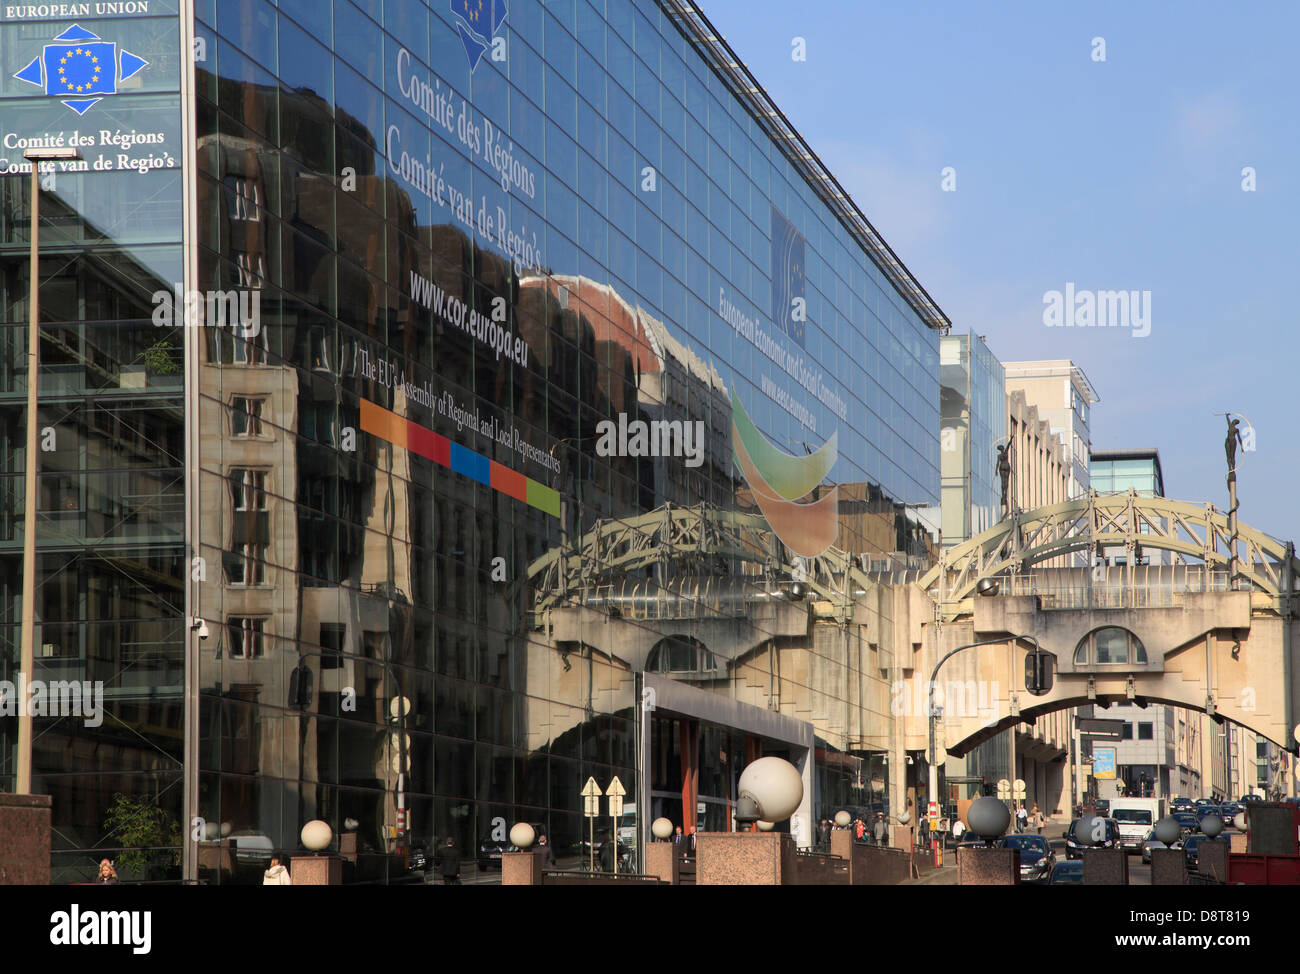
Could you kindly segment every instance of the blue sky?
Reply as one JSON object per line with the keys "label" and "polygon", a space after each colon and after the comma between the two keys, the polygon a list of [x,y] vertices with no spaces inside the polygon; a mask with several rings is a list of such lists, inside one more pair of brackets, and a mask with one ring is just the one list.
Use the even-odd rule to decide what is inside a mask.
{"label": "blue sky", "polygon": [[[954,331],[983,335],[999,359],[1073,358],[1101,396],[1091,418],[1094,448],[1158,447],[1170,497],[1226,507],[1223,411],[1241,413],[1255,428],[1256,451],[1238,456],[1242,521],[1280,538],[1300,537],[1300,518],[1289,509],[1300,467],[1292,428],[1300,347],[1295,328],[1300,202],[1300,71],[1293,48],[1300,31],[1300,4],[968,3],[703,0],[705,13],[954,323]],[[1048,328],[1043,324],[1044,293],[1070,282],[1079,288],[1151,291],[1150,335],[1137,339],[1128,328]],[[794,37],[806,39],[807,61],[791,59]],[[956,169],[956,191],[941,190],[942,170]],[[1257,190],[1244,193],[1242,169],[1254,167]],[[1105,62],[1093,61],[1093,37],[1105,38]]]}

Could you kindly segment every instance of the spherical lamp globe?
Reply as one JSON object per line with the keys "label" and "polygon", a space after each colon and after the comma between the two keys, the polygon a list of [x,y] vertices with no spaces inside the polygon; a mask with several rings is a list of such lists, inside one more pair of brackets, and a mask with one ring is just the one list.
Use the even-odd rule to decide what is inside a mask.
{"label": "spherical lamp globe", "polygon": [[331,827],[325,822],[321,820],[312,820],[303,826],[300,835],[303,846],[310,851],[317,852],[324,850],[331,842],[333,833]]}
{"label": "spherical lamp globe", "polygon": [[1002,801],[992,796],[984,796],[971,803],[968,813],[968,823],[971,831],[989,841],[1004,834],[1011,820],[1010,812]]}
{"label": "spherical lamp globe", "polygon": [[843,829],[848,828],[852,820],[851,814],[846,810],[839,810],[834,817],[834,822],[837,827]]}
{"label": "spherical lamp globe", "polygon": [[511,827],[509,834],[510,842],[518,849],[525,850],[531,847],[536,837],[535,831],[531,825],[525,822],[520,822]]}
{"label": "spherical lamp globe", "polygon": [[1244,811],[1236,813],[1233,819],[1233,824],[1239,831],[1246,832],[1248,829],[1248,820],[1245,812]]}
{"label": "spherical lamp globe", "polygon": [[773,831],[775,827],[775,823],[768,821],[761,820],[756,823],[759,831],[765,832],[769,832]]}
{"label": "spherical lamp globe", "polygon": [[776,756],[767,756],[754,761],[744,769],[737,784],[740,797],[749,797],[757,804],[761,820],[777,822],[787,819],[798,809],[803,797],[803,782],[798,770],[789,762]]}
{"label": "spherical lamp globe", "polygon": [[1212,839],[1218,837],[1224,828],[1224,821],[1218,814],[1208,814],[1201,820],[1200,825],[1201,832],[1208,837]]}
{"label": "spherical lamp globe", "polygon": [[1157,822],[1154,828],[1156,839],[1167,846],[1171,846],[1178,841],[1181,835],[1181,828],[1177,820],[1171,817],[1164,817]]}
{"label": "spherical lamp globe", "polygon": [[674,829],[672,822],[667,817],[659,817],[654,820],[651,827],[653,836],[660,841],[665,841],[672,837]]}

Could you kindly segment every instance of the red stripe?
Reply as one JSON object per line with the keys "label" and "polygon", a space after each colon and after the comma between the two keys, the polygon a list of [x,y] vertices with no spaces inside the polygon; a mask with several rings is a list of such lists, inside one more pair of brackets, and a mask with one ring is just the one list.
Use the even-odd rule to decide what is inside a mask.
{"label": "red stripe", "polygon": [[408,449],[445,467],[449,466],[449,442],[447,438],[429,429],[412,422],[407,421],[407,429]]}

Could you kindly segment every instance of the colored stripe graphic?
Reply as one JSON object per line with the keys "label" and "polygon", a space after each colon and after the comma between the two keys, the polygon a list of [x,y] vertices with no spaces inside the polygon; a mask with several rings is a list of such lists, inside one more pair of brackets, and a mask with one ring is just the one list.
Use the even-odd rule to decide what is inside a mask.
{"label": "colored stripe graphic", "polygon": [[362,399],[360,424],[363,431],[424,457],[453,472],[467,477],[558,518],[560,514],[560,495],[557,491],[454,442],[432,430],[405,419],[367,400]]}

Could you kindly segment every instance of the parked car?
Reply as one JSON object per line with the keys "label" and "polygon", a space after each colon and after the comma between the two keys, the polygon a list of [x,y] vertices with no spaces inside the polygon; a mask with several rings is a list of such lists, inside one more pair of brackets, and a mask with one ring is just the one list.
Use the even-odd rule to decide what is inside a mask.
{"label": "parked car", "polygon": [[425,872],[432,870],[432,857],[427,842],[422,839],[412,839],[407,854],[407,861],[408,869],[412,871]]}
{"label": "parked car", "polygon": [[1162,842],[1156,837],[1154,828],[1152,829],[1147,836],[1143,843],[1141,851],[1143,863],[1148,864],[1152,861],[1152,850],[1169,848],[1178,849],[1182,849],[1182,842],[1181,838],[1169,846]]}
{"label": "parked car", "polygon": [[1067,860],[1081,859],[1082,851],[1086,848],[1113,848],[1119,846],[1120,840],[1120,835],[1117,823],[1112,819],[1102,819],[1105,823],[1105,834],[1101,842],[1082,841],[1076,833],[1083,819],[1074,819],[1064,834],[1066,844]]}
{"label": "parked car", "polygon": [[1022,882],[1041,882],[1047,880],[1057,860],[1045,836],[1034,834],[1014,834],[1003,837],[995,842],[996,847],[1018,849],[1020,853],[1020,875]]}
{"label": "parked car", "polygon": [[1081,861],[1063,861],[1055,863],[1048,880],[1048,885],[1081,885],[1083,881],[1083,865]]}
{"label": "parked car", "polygon": [[1208,815],[1217,815],[1226,822],[1229,818],[1224,815],[1221,806],[1212,804],[1205,804],[1197,807],[1194,813],[1197,821],[1198,832],[1201,823]]}
{"label": "parked car", "polygon": [[478,852],[478,864],[480,869],[501,868],[502,854],[512,848],[508,841],[487,838],[480,842]]}

